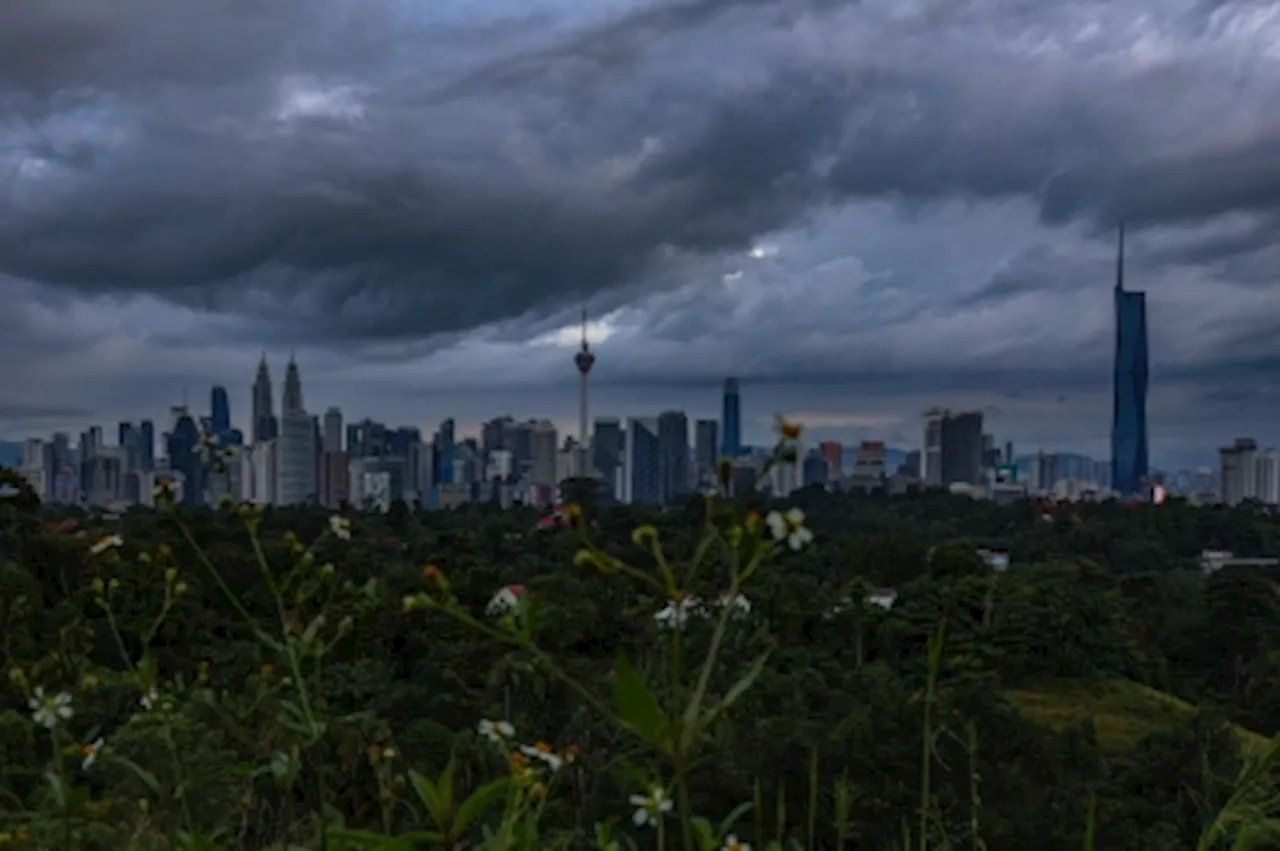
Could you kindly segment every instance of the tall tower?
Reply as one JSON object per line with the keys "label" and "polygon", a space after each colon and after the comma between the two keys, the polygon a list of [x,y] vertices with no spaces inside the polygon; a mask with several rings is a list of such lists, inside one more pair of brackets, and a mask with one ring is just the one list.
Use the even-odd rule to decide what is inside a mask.
{"label": "tall tower", "polygon": [[722,416],[721,429],[722,447],[721,454],[736,459],[742,452],[740,395],[738,381],[735,377],[725,379],[722,403]]}
{"label": "tall tower", "polygon": [[282,414],[290,412],[304,410],[299,370],[292,352],[287,368],[282,403]]}
{"label": "tall tower", "polygon": [[1148,347],[1145,304],[1145,293],[1124,290],[1124,227],[1121,223],[1119,230],[1114,295],[1116,324],[1115,355],[1113,367],[1113,415],[1111,435],[1111,485],[1121,498],[1133,497],[1143,490],[1148,473],[1148,441],[1146,407],[1148,387]]}
{"label": "tall tower", "polygon": [[574,363],[580,374],[579,429],[579,447],[575,475],[586,477],[589,471],[587,446],[589,446],[589,415],[588,392],[589,374],[597,358],[590,348],[587,337],[587,315],[585,307],[582,312],[582,334],[581,347],[574,357]]}
{"label": "tall tower", "polygon": [[252,436],[254,444],[272,439],[276,436],[275,419],[273,413],[274,404],[269,370],[264,352],[258,366],[252,392]]}

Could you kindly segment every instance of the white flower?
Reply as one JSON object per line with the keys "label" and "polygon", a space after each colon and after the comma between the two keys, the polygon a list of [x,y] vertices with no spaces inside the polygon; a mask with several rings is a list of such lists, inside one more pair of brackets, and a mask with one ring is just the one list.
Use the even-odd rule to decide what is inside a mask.
{"label": "white flower", "polygon": [[123,546],[123,538],[119,535],[114,534],[100,538],[90,549],[90,554],[95,555],[100,554],[108,549]]}
{"label": "white flower", "polygon": [[89,770],[97,760],[99,753],[105,745],[105,740],[99,736],[94,742],[85,745],[82,749],[82,770]]}
{"label": "white flower", "polygon": [[813,534],[804,524],[805,515],[800,508],[792,508],[784,514],[777,511],[771,511],[766,518],[766,522],[775,541],[781,541],[786,540],[789,547],[794,551],[798,551],[813,540]]}
{"label": "white flower", "polygon": [[492,616],[507,614],[515,611],[518,607],[519,603],[525,592],[524,586],[518,584],[505,586],[494,595],[486,606],[486,613]]}
{"label": "white flower", "polygon": [[653,616],[660,629],[683,629],[691,614],[703,614],[701,602],[696,596],[688,596],[677,601],[671,600]]}
{"label": "white flower", "polygon": [[731,598],[728,594],[721,595],[719,602],[722,607],[733,607],[735,616],[744,617],[752,612],[752,605],[749,599],[744,595],[740,593]]}
{"label": "white flower", "polygon": [[505,739],[511,739],[514,735],[514,727],[506,720],[494,721],[487,719],[482,719],[478,724],[478,731],[480,735],[494,743],[500,743]]}
{"label": "white flower", "polygon": [[534,745],[522,745],[519,749],[525,756],[540,760],[553,772],[558,771],[563,763],[562,758],[555,754],[550,745],[544,742],[539,742]]}
{"label": "white flower", "polygon": [[4,483],[0,483],[0,499],[7,499],[17,497],[20,493],[19,489],[13,486],[12,484],[6,482]]}
{"label": "white flower", "polygon": [[351,527],[350,520],[339,515],[334,515],[329,518],[329,526],[332,534],[342,540],[350,540],[351,536]]}
{"label": "white flower", "polygon": [[633,817],[633,822],[636,826],[655,825],[662,819],[663,815],[672,809],[672,801],[662,786],[654,785],[648,795],[631,795],[628,802],[636,808]]}
{"label": "white flower", "polygon": [[50,696],[45,695],[43,688],[37,687],[34,691],[34,695],[29,701],[29,706],[32,711],[32,718],[38,724],[48,729],[53,729],[60,723],[73,717],[72,696],[66,692],[61,692],[56,695]]}
{"label": "white flower", "polygon": [[739,841],[735,834],[731,834],[726,837],[722,846],[721,851],[751,851],[751,846],[747,843]]}
{"label": "white flower", "polygon": [[159,698],[158,691],[154,688],[150,688],[139,700],[139,705],[146,711],[151,712]]}

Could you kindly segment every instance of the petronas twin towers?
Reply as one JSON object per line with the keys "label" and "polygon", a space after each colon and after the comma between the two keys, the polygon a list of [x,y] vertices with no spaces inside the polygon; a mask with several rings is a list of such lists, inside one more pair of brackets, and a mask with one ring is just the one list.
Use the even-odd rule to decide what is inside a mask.
{"label": "petronas twin towers", "polygon": [[296,360],[291,356],[286,371],[280,418],[274,415],[271,380],[264,353],[253,387],[253,425],[252,434],[256,452],[261,452],[265,460],[261,478],[270,482],[266,487],[276,504],[294,504],[315,499],[317,495],[316,456],[316,424],[304,407],[300,375]]}

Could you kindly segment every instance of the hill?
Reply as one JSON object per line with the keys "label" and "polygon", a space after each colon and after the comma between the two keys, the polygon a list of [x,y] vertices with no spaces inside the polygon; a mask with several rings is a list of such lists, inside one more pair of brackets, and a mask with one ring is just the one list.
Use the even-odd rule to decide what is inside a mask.
{"label": "hill", "polygon": [[[1092,718],[1100,749],[1117,753],[1131,749],[1147,736],[1158,732],[1166,732],[1186,724],[1199,712],[1196,706],[1166,693],[1124,678],[1111,678],[1100,681],[1080,680],[1056,680],[1034,689],[1010,691],[1008,696],[1026,716],[1055,730],[1065,730]],[[1259,749],[1267,744],[1267,739],[1255,732],[1232,725],[1245,751]]]}

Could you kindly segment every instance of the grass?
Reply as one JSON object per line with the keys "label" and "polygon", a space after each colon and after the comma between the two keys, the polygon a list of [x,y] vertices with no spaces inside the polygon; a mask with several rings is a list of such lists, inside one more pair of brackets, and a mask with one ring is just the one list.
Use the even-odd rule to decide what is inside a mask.
{"label": "grass", "polygon": [[[1122,752],[1131,749],[1147,736],[1186,723],[1198,712],[1194,705],[1171,695],[1124,678],[1115,678],[1101,681],[1073,680],[1053,681],[1032,689],[1010,691],[1007,695],[1026,716],[1055,730],[1070,728],[1092,718],[1100,747],[1105,751]],[[1234,727],[1245,753],[1257,753],[1269,744],[1265,737],[1241,727]]]}

